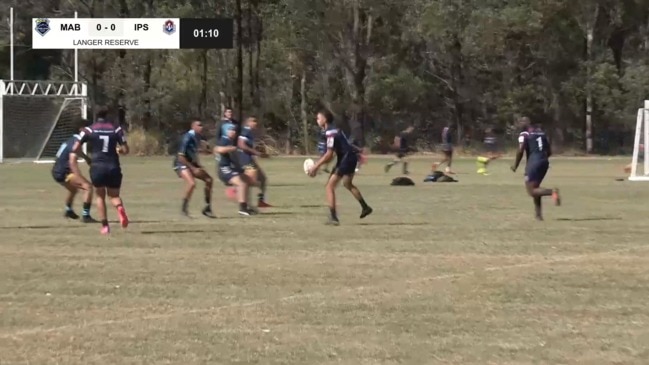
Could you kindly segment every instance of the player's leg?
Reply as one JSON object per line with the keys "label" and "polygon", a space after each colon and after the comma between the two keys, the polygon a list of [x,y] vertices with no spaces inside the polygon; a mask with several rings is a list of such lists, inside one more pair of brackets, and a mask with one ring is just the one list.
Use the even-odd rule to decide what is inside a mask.
{"label": "player's leg", "polygon": [[205,208],[202,210],[202,214],[211,218],[215,218],[212,212],[211,203],[213,187],[213,179],[205,170],[201,168],[197,172],[194,177],[201,180],[205,182],[204,193]]}
{"label": "player's leg", "polygon": [[337,215],[336,206],[336,197],[335,190],[342,178],[342,176],[339,176],[336,171],[337,167],[331,174],[327,183],[325,187],[327,203],[330,211],[330,216],[327,225],[339,225],[339,220]]}
{"label": "player's leg", "polygon": [[65,202],[65,208],[64,217],[72,219],[79,219],[79,216],[74,211],[72,207],[74,199],[77,193],[78,189],[77,187],[70,184],[66,182],[63,182],[62,185],[67,191]]}
{"label": "player's leg", "polygon": [[195,189],[196,183],[194,176],[190,169],[185,166],[176,167],[176,171],[179,177],[185,181],[185,188],[183,197],[182,202],[181,211],[183,215],[188,216],[188,208],[189,202],[192,196]]}
{"label": "player's leg", "polygon": [[445,172],[450,174],[454,174],[453,170],[452,172],[453,154],[454,152],[452,148],[450,148],[450,149],[444,152],[445,156],[445,159],[447,166],[445,169]]}
{"label": "player's leg", "polygon": [[258,195],[258,208],[268,208],[272,206],[266,202],[266,194],[267,190],[268,182],[267,176],[264,170],[263,170],[257,166],[256,171],[257,175],[256,179],[259,185],[260,191]]}
{"label": "player's leg", "polygon": [[408,167],[409,162],[408,155],[405,151],[403,154],[402,161],[402,172],[404,175],[408,175],[409,174]]}
{"label": "player's leg", "polygon": [[109,234],[110,230],[107,217],[107,210],[105,201],[106,193],[106,187],[95,187],[96,204],[99,217],[102,226],[101,231],[102,234]]}
{"label": "player's leg", "polygon": [[70,174],[66,180],[66,185],[73,187],[77,191],[80,189],[84,191],[84,198],[83,205],[82,218],[84,223],[92,223],[97,222],[91,217],[90,212],[91,204],[93,196],[93,189],[91,184],[85,177],[73,174]]}
{"label": "player's leg", "polygon": [[354,174],[349,174],[342,177],[343,184],[346,189],[348,189],[361,206],[362,209],[360,217],[362,219],[371,214],[373,210],[366,202],[363,197],[360,191],[353,183]]}
{"label": "player's leg", "polygon": [[540,187],[541,184],[547,172],[548,168],[547,162],[537,162],[530,165],[526,178],[526,188],[529,195],[533,198],[535,209],[535,215],[537,220],[543,220],[542,211],[542,197],[547,196],[552,196],[555,200],[555,204],[559,205],[560,201],[558,193],[558,189],[548,189]]}
{"label": "player's leg", "polygon": [[237,197],[239,205],[239,214],[246,216],[252,215],[256,212],[249,207],[248,203],[249,199],[250,179],[244,174],[237,174],[230,177],[229,183],[237,187]]}
{"label": "player's leg", "polygon": [[120,168],[113,168],[108,172],[107,195],[110,197],[113,207],[117,210],[120,221],[122,228],[127,228],[129,224],[129,220],[124,206],[123,201],[120,196],[120,192],[122,183],[123,176]]}
{"label": "player's leg", "polygon": [[395,159],[391,162],[385,165],[384,171],[387,173],[388,172],[389,172],[392,167],[397,164],[403,161],[403,157],[406,156],[400,150],[400,152],[396,154]]}

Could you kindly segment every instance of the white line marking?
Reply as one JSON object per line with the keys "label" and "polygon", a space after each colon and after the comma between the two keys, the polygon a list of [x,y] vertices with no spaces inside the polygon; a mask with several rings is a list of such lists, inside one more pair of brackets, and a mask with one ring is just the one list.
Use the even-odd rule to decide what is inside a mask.
{"label": "white line marking", "polygon": [[[115,325],[145,321],[166,319],[178,316],[209,313],[234,308],[244,308],[276,302],[287,302],[295,300],[307,300],[325,296],[325,293],[317,292],[297,294],[276,299],[263,299],[240,303],[234,303],[216,307],[199,309],[183,310],[123,319],[90,321],[81,323],[47,328],[39,327],[21,330],[11,333],[0,334],[0,339],[16,339],[22,336],[46,334],[82,329],[91,327]],[[482,272],[492,272],[520,268],[530,267],[595,258],[599,256],[609,256],[645,247],[632,247],[623,249],[590,254],[568,256],[551,259],[506,265],[488,267],[483,269],[451,274],[444,274],[412,280],[406,280],[405,283],[411,284],[421,282],[463,278],[475,275]],[[364,286],[343,289],[335,292],[360,292],[380,285]]]}

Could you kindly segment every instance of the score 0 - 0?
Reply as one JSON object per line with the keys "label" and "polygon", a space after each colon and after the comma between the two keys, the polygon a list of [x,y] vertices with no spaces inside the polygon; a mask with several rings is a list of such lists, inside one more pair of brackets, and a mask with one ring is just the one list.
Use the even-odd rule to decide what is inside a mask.
{"label": "score 0 - 0", "polygon": [[118,22],[96,22],[95,26],[90,26],[90,32],[89,32],[91,36],[123,36],[124,32],[123,24]]}

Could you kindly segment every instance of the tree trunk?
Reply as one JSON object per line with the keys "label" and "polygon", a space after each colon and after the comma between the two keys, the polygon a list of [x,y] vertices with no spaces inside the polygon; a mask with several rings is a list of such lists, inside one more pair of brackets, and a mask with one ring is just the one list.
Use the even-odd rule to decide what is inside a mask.
{"label": "tree trunk", "polygon": [[[236,11],[237,35],[236,37],[237,41],[237,72],[236,81],[237,85],[236,96],[237,111],[238,113],[237,118],[242,120],[243,114],[243,60],[242,27],[242,0],[236,0]],[[236,132],[240,132],[239,130]]]}
{"label": "tree trunk", "polygon": [[586,153],[590,154],[593,150],[593,135],[592,126],[593,99],[591,86],[592,66],[592,52],[594,36],[594,24],[591,23],[587,32],[586,48],[587,58],[587,69],[586,92]]}
{"label": "tree trunk", "polygon": [[198,106],[199,115],[203,116],[205,106],[207,102],[208,77],[208,50],[203,50],[201,55],[202,55],[201,59],[202,63],[201,86],[201,95]]}
{"label": "tree trunk", "polygon": [[304,146],[304,151],[307,155],[310,153],[309,132],[307,109],[306,81],[307,74],[306,73],[306,67],[303,67],[301,78],[300,89],[300,95],[301,99],[300,108],[300,113],[303,126]]}
{"label": "tree trunk", "polygon": [[259,70],[261,54],[261,47],[263,32],[262,24],[262,19],[257,14],[256,18],[257,22],[258,29],[257,27],[256,44],[256,54],[254,78],[255,98],[253,101],[254,104],[257,109],[261,107],[261,95],[260,75]]}

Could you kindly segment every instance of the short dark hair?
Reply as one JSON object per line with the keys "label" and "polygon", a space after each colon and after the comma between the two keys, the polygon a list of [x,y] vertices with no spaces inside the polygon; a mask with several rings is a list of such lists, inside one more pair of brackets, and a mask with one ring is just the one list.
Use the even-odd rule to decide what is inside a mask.
{"label": "short dark hair", "polygon": [[101,106],[99,107],[98,107],[96,115],[98,119],[105,119],[108,117],[109,113],[109,108],[106,106]]}
{"label": "short dark hair", "polygon": [[190,124],[197,121],[202,122],[202,118],[195,116],[189,119]]}
{"label": "short dark hair", "polygon": [[226,106],[223,110],[224,112],[229,110],[232,111],[233,111],[233,108],[229,106]]}
{"label": "short dark hair", "polygon": [[91,123],[88,119],[84,118],[80,118],[78,124],[78,128],[80,129],[91,125]]}
{"label": "short dark hair", "polygon": [[330,111],[326,109],[323,109],[318,112],[318,113],[324,116],[328,123],[332,123],[333,121],[333,115]]}

